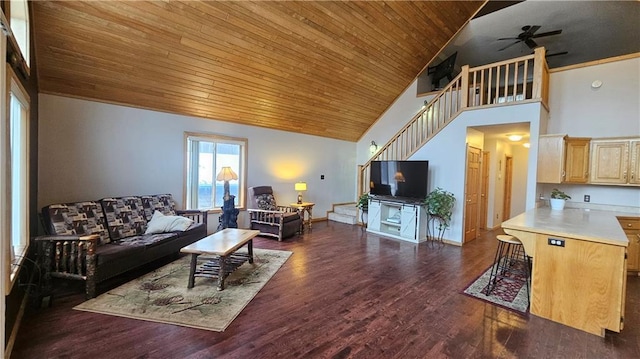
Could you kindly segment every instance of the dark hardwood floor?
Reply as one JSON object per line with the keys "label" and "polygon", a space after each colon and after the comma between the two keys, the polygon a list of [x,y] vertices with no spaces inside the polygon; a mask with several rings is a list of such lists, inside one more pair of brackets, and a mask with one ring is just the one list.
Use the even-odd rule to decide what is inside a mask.
{"label": "dark hardwood floor", "polygon": [[602,338],[533,316],[526,317],[461,294],[462,290],[491,264],[496,247],[495,232],[488,232],[463,247],[425,243],[418,245],[368,234],[359,227],[332,222],[315,222],[313,232],[281,242],[262,238],[255,239],[255,247],[291,250],[293,255],[224,332],[220,333],[71,310],[84,300],[81,286],[66,285],[56,296],[52,307],[27,311],[20,329],[11,358],[368,358],[640,358],[640,277],[628,276],[625,328],[621,333],[609,332]]}

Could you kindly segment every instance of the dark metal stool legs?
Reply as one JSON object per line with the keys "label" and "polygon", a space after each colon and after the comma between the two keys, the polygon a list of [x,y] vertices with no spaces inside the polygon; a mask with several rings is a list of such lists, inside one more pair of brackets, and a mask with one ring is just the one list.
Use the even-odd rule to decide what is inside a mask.
{"label": "dark metal stool legs", "polygon": [[529,300],[530,292],[529,284],[531,269],[531,259],[524,251],[522,243],[513,236],[505,235],[497,235],[498,245],[494,260],[494,264],[491,270],[489,282],[486,291],[486,295],[490,295],[492,291],[496,288],[500,280],[517,280],[513,275],[519,275],[524,276],[527,293],[527,301]]}

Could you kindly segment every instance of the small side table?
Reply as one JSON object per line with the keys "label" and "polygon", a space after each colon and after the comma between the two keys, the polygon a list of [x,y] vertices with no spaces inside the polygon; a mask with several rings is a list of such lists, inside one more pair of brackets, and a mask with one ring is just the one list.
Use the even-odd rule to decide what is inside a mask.
{"label": "small side table", "polygon": [[[304,227],[306,223],[310,232],[312,228],[312,210],[315,203],[305,202],[301,203],[291,203],[290,206],[296,208],[302,220],[301,229],[301,233],[304,233]],[[305,212],[307,213],[308,217],[305,221]]]}

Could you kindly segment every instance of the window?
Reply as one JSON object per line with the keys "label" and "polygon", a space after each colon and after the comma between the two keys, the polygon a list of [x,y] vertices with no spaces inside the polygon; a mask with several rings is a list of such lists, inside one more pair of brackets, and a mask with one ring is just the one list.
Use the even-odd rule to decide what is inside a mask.
{"label": "window", "polygon": [[18,266],[26,252],[29,242],[29,226],[28,222],[29,214],[29,171],[28,167],[29,161],[29,115],[30,105],[28,95],[11,69],[7,66],[7,74],[10,78],[9,83],[7,104],[9,108],[8,115],[8,130],[7,134],[9,150],[7,155],[8,171],[7,177],[8,181],[6,200],[9,211],[9,227],[6,233],[11,240],[9,249],[11,257],[12,268],[9,281],[13,282]]}
{"label": "window", "polygon": [[30,54],[29,51],[29,20],[27,0],[10,0],[10,22],[11,30],[17,43],[23,57],[28,67]]}
{"label": "window", "polygon": [[186,133],[186,161],[187,165],[186,176],[186,209],[193,209],[207,210],[220,209],[223,205],[224,185],[223,181],[217,181],[216,178],[222,167],[229,166],[238,176],[238,180],[229,181],[230,194],[235,196],[235,206],[244,208],[244,197],[247,139],[234,138],[208,134]]}

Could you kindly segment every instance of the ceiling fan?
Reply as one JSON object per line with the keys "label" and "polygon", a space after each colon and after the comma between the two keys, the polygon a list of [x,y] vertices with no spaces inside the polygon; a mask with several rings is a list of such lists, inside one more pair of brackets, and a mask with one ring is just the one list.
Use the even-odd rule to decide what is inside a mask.
{"label": "ceiling fan", "polygon": [[502,51],[518,43],[523,42],[531,49],[538,47],[538,44],[532,39],[549,36],[561,34],[562,29],[555,30],[543,33],[535,34],[542,26],[536,25],[526,25],[522,27],[522,32],[516,37],[500,38],[497,40],[517,40],[510,44],[500,49],[499,51]]}

